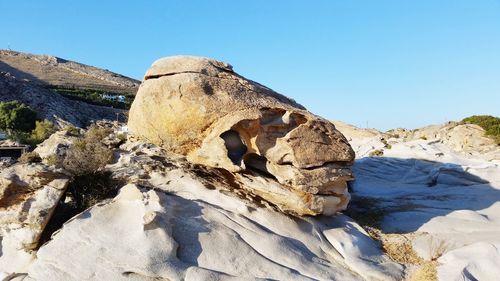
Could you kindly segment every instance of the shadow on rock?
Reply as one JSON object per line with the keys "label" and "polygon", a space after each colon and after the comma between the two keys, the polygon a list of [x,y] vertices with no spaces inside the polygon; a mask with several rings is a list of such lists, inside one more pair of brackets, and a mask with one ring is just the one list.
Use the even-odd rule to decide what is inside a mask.
{"label": "shadow on rock", "polygon": [[436,162],[417,159],[404,159],[385,157],[367,157],[356,161],[353,170],[356,179],[350,186],[352,197],[350,205],[346,214],[354,218],[362,225],[379,228],[385,232],[400,233],[407,233],[415,231],[434,218],[447,215],[455,211],[463,210],[476,211],[485,209],[500,201],[500,190],[495,188],[485,179],[473,174],[488,167],[469,169],[457,164]]}

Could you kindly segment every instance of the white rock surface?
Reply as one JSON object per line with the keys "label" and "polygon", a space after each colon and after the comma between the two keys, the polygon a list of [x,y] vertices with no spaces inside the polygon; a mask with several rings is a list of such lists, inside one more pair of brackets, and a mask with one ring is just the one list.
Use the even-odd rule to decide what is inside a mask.
{"label": "white rock surface", "polygon": [[298,219],[264,208],[254,208],[243,202],[214,190],[209,190],[188,174],[178,175],[178,181],[156,186],[156,190],[140,188],[131,184],[124,187],[113,201],[96,206],[76,217],[64,226],[61,231],[53,236],[53,240],[38,251],[36,260],[29,270],[29,277],[38,280],[256,280],[399,280],[402,268],[382,254],[377,244],[354,222],[346,216]]}
{"label": "white rock surface", "polygon": [[[376,205],[368,211],[382,211],[384,215],[381,224],[381,230],[385,233],[401,233],[411,240],[414,251],[425,260],[437,260],[439,264],[437,270],[439,280],[495,280],[499,274],[500,254],[497,249],[500,244],[500,160],[490,160],[478,151],[457,151],[457,147],[450,146],[449,141],[443,141],[439,138],[426,140],[419,139],[408,141],[402,138],[389,138],[383,134],[368,136],[366,134],[350,140],[352,146],[358,155],[353,170],[356,180],[352,186],[351,194],[355,197],[367,199]],[[383,157],[365,157],[372,151],[378,149],[383,150]],[[491,150],[487,153],[492,156],[500,151],[498,146],[495,150]],[[381,141],[381,137],[386,137],[389,147]]]}
{"label": "white rock surface", "polygon": [[34,259],[34,251],[40,237],[68,183],[68,179],[41,164],[18,164],[3,170],[0,174],[0,276],[12,273],[25,271],[30,262]]}

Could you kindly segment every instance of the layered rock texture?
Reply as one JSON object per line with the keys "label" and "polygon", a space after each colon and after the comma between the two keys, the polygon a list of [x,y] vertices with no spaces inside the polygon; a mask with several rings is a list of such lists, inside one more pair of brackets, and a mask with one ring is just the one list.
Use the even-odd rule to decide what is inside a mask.
{"label": "layered rock texture", "polygon": [[284,211],[302,215],[332,214],[345,208],[349,199],[346,182],[352,179],[350,167],[354,158],[354,153],[346,139],[330,122],[312,114],[294,101],[235,73],[230,65],[219,61],[197,57],[177,56],[157,60],[147,72],[130,110],[128,125],[133,134],[140,136],[170,151],[186,156],[190,162],[216,168],[221,168],[233,173],[265,176],[266,185],[254,183],[246,185],[257,195],[280,207]]}
{"label": "layered rock texture", "polygon": [[69,181],[67,177],[42,164],[18,164],[3,170],[0,175],[0,271],[19,272],[25,270],[27,266],[34,258],[34,251],[37,246],[42,233],[61,197],[64,193]]}

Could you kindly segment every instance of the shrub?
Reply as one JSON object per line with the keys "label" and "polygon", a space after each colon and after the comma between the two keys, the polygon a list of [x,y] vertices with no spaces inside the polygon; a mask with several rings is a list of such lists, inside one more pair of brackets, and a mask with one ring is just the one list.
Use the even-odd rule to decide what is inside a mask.
{"label": "shrub", "polygon": [[491,137],[496,140],[497,144],[499,144],[500,146],[500,118],[492,116],[486,115],[475,115],[463,119],[462,122],[464,123],[471,124],[475,124],[481,127],[485,130],[485,135]]}
{"label": "shrub", "polygon": [[65,128],[65,132],[66,131],[68,135],[77,137],[81,136],[80,129],[77,128],[73,126],[68,126]]}
{"label": "shrub", "polygon": [[38,163],[42,161],[42,160],[38,153],[34,152],[25,152],[18,158],[18,162],[21,163]]}
{"label": "shrub", "polygon": [[35,146],[45,140],[56,131],[55,127],[51,122],[47,120],[41,121],[35,121],[35,127],[30,133],[18,130],[14,130],[9,134],[9,138],[14,139],[24,144],[27,144],[31,146]]}
{"label": "shrub", "polygon": [[16,130],[25,132],[29,132],[34,129],[36,125],[37,113],[27,106],[17,101],[12,101],[10,102],[0,102],[0,128],[4,130],[11,131]]}
{"label": "shrub", "polygon": [[116,136],[120,141],[122,143],[126,141],[127,139],[127,135],[125,133],[121,133]]}
{"label": "shrub", "polygon": [[381,140],[381,141],[384,145],[384,148],[389,149],[393,148],[392,147],[392,145],[387,142],[388,141],[383,138]]}
{"label": "shrub", "polygon": [[101,169],[107,164],[109,163],[112,158],[113,154],[112,150],[102,143],[102,140],[110,134],[110,129],[105,129],[92,126],[85,134],[82,138],[75,140],[71,147],[67,151],[66,156],[62,163],[63,168],[75,176],[78,176],[95,173]]}
{"label": "shrub", "polygon": [[118,190],[123,184],[123,183],[112,178],[110,171],[100,171],[92,173],[75,176],[68,187],[68,191],[74,203],[76,208],[82,211],[106,199],[116,196]]}
{"label": "shrub", "polygon": [[51,122],[47,120],[42,120],[44,121],[36,121],[36,125],[34,130],[31,133],[31,137],[33,141],[37,143],[37,144],[42,142],[48,138],[54,133],[56,132],[56,130],[55,126]]}
{"label": "shrub", "polygon": [[49,156],[45,159],[47,165],[52,166],[59,166],[60,164],[59,157],[55,154],[53,154]]}
{"label": "shrub", "polygon": [[383,156],[384,153],[383,150],[373,150],[375,151],[371,151],[369,154],[370,157],[379,156]]}
{"label": "shrub", "polygon": [[427,140],[427,137],[425,136],[421,136],[420,139],[425,140]]}

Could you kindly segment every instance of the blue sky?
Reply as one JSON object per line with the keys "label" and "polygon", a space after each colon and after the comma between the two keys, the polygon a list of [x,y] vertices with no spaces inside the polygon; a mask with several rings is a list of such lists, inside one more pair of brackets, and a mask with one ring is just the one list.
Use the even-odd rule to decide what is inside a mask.
{"label": "blue sky", "polygon": [[211,57],[231,63],[237,72],[295,99],[313,112],[326,118],[341,120],[362,127],[368,126],[384,130],[397,127],[413,128],[429,124],[455,120],[474,114],[500,115],[500,0],[397,0],[263,1],[200,1],[91,1],[37,1],[33,0],[17,1],[0,0],[0,48],[42,54],[50,54],[107,69],[139,79],[154,60],[168,55],[185,54]]}

